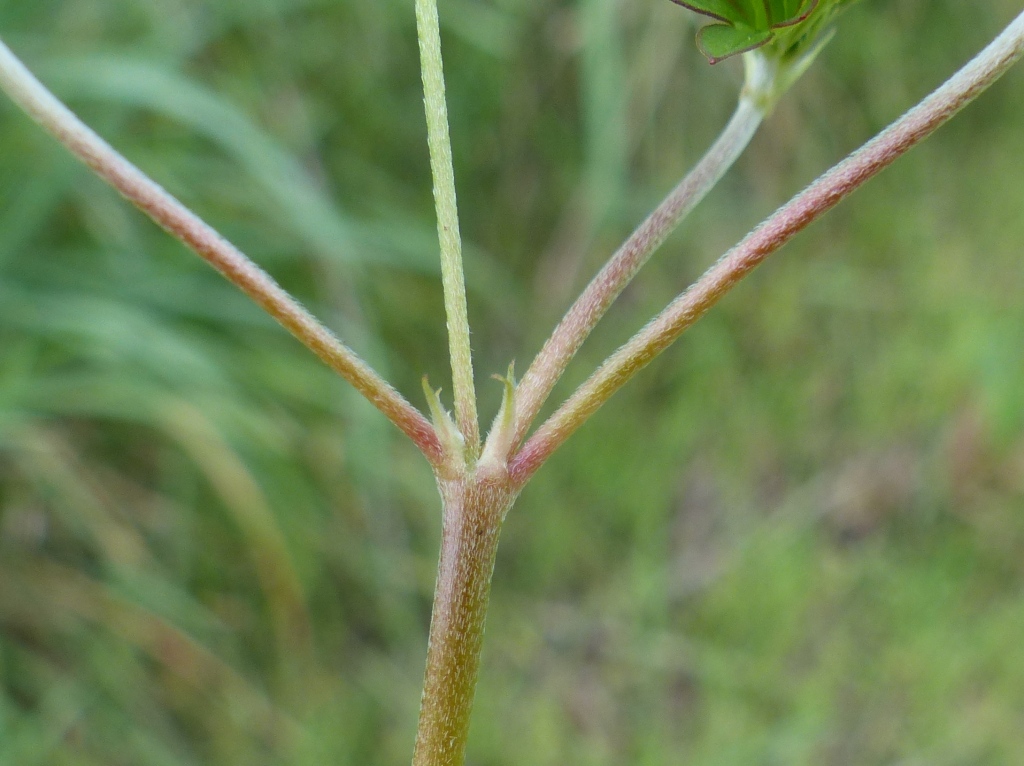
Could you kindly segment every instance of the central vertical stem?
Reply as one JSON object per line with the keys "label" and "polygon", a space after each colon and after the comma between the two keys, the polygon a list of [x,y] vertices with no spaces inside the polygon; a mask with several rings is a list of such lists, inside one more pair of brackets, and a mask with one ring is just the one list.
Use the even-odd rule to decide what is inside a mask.
{"label": "central vertical stem", "polygon": [[413,766],[462,766],[479,667],[482,641],[495,558],[502,521],[518,494],[510,486],[506,476],[490,477],[478,475],[438,481],[444,506],[442,544],[431,626],[423,693]]}
{"label": "central vertical stem", "polygon": [[417,0],[415,5],[430,159],[439,238],[444,298],[452,371],[456,422],[465,440],[469,456],[475,459],[479,455],[480,439],[473,371],[466,293],[453,163],[445,89],[437,0]]}

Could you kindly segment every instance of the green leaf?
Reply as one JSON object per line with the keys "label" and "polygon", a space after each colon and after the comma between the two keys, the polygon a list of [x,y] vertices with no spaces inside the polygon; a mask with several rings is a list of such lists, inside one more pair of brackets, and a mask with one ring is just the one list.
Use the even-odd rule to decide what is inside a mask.
{"label": "green leaf", "polygon": [[772,31],[759,31],[740,25],[732,26],[725,24],[713,24],[705,27],[698,31],[697,40],[698,48],[709,60],[713,64],[733,55],[760,47],[771,39]]}
{"label": "green leaf", "polygon": [[709,16],[719,21],[735,23],[745,23],[749,22],[748,8],[743,3],[732,0],[672,0],[676,3],[696,12]]}
{"label": "green leaf", "polygon": [[770,5],[773,22],[773,27],[789,26],[804,20],[815,10],[819,4],[818,0],[771,0]]}
{"label": "green leaf", "polygon": [[818,0],[672,0],[678,4],[722,22],[732,25],[744,26],[759,32],[763,32],[797,23],[805,19],[818,5]]}
{"label": "green leaf", "polygon": [[798,25],[806,21],[816,10],[828,11],[838,3],[834,0],[732,0],[672,0],[677,4],[714,19],[718,23],[702,28],[698,34],[698,46],[713,64],[730,56],[760,47],[772,41],[779,30]]}

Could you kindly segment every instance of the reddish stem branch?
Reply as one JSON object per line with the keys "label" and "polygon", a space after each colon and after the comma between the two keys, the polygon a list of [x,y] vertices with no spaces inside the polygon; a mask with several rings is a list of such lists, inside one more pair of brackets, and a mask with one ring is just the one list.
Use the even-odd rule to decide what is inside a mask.
{"label": "reddish stem branch", "polygon": [[517,388],[513,445],[519,445],[555,385],[580,347],[617,297],[682,220],[717,183],[746,147],[762,121],[764,111],[745,95],[729,123],[715,143],[693,169],[633,233],[598,273],[568,311],[536,357]]}
{"label": "reddish stem branch", "polygon": [[614,354],[541,426],[512,462],[511,471],[516,482],[525,482],[546,459],[628,380],[651,361],[703,315],[742,278],[795,235],[841,201],[846,196],[941,126],[994,82],[1024,54],[1024,16],[1023,12],[983,51],[932,94],[855,153],[829,171],[783,207],[717,262],[691,287]]}
{"label": "reddish stem branch", "polygon": [[434,466],[442,464],[442,449],[437,436],[429,421],[355,353],[341,342],[257,265],[119,153],[83,123],[33,76],[0,40],[0,85],[18,105],[84,163],[167,231],[189,247],[247,295],[327,364],[350,383],[413,440]]}

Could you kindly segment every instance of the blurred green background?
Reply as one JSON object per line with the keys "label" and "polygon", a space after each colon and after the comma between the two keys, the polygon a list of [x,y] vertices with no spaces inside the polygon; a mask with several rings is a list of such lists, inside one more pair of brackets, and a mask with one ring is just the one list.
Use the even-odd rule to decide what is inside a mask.
{"label": "blurred green background", "polygon": [[[789,245],[611,402],[544,467],[508,519],[500,551],[469,759],[475,766],[589,764],[1024,764],[1024,71],[1019,67],[950,125]],[[85,171],[0,98],[0,766],[217,766],[409,763],[439,539],[439,505],[426,464],[387,422],[234,290]],[[411,0],[6,0],[0,7],[0,35],[100,133],[239,244],[420,405],[419,376],[446,381],[447,361]],[[484,420],[496,410],[501,385],[486,380],[515,357],[523,369],[578,288],[712,140],[733,107],[740,74],[736,61],[709,68],[693,46],[695,16],[665,0],[441,0],[453,133]],[[934,88],[1020,11],[1017,0],[867,0],[844,16],[839,35],[761,131],[742,161],[626,293],[573,366],[556,399],[775,206]]]}

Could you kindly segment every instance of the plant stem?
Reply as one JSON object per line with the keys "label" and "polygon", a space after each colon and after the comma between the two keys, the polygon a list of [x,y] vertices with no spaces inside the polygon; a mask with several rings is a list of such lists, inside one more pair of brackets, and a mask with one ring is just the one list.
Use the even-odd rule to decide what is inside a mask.
{"label": "plant stem", "polygon": [[476,459],[480,449],[480,434],[477,413],[461,242],[446,99],[438,15],[436,0],[416,0],[416,14],[429,148],[440,248],[445,307],[453,381],[456,422],[465,440],[469,458]]}
{"label": "plant stem", "polygon": [[472,706],[479,668],[483,634],[495,558],[502,521],[516,498],[517,492],[502,469],[496,472],[479,471],[474,475],[438,482],[444,505],[442,544],[430,631],[430,637],[413,766],[463,766]]}
{"label": "plant stem", "polygon": [[699,162],[622,245],[593,279],[561,320],[523,377],[517,389],[514,446],[519,445],[557,382],[580,347],[617,297],[659,247],[725,174],[750,142],[766,113],[764,93],[770,92],[772,75],[761,54],[747,55],[747,82],[731,120],[715,142]]}
{"label": "plant stem", "polygon": [[442,458],[441,444],[430,422],[354,352],[341,342],[257,265],[119,153],[83,123],[30,73],[4,43],[0,40],[0,87],[27,113],[71,152],[158,224],[194,251],[234,284],[367,398],[414,442],[434,466],[440,465]]}
{"label": "plant stem", "polygon": [[1024,54],[1024,16],[1023,12],[989,45],[957,73],[914,108],[786,204],[725,255],[692,286],[615,353],[539,428],[512,462],[510,469],[516,481],[524,482],[576,429],[625,383],[703,315],[742,278],[795,235],[955,115],[995,81]]}

